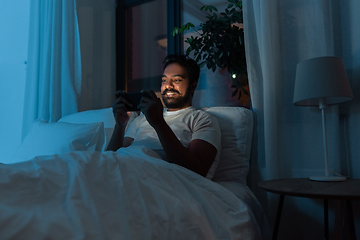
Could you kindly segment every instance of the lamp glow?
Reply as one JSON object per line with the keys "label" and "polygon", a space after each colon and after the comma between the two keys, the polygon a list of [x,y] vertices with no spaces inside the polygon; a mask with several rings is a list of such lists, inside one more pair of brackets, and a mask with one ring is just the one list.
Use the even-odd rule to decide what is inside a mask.
{"label": "lamp glow", "polygon": [[311,180],[320,181],[345,181],[347,177],[339,176],[330,176],[330,173],[328,157],[328,150],[326,124],[326,109],[327,105],[337,104],[351,100],[353,96],[342,59],[338,57],[320,57],[306,60],[298,63],[296,71],[296,77],[293,103],[297,106],[318,106],[322,113],[323,132],[325,167],[325,176],[314,177],[310,177]]}

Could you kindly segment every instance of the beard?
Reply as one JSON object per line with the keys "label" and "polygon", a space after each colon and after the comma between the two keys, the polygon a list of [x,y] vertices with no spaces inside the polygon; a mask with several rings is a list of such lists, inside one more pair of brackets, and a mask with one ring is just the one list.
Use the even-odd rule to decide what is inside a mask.
{"label": "beard", "polygon": [[178,94],[179,94],[179,92],[175,90],[164,90],[162,94],[162,98],[164,103],[167,108],[171,108],[180,109],[186,107],[190,102],[191,104],[191,95],[190,86],[189,86],[186,91],[184,96],[172,97],[165,97],[165,94],[168,92],[174,92]]}

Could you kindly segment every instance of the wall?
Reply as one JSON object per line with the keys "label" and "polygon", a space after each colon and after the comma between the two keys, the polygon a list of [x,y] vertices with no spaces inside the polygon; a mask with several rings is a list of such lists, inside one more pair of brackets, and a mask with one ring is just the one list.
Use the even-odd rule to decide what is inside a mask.
{"label": "wall", "polygon": [[29,20],[30,0],[18,0],[16,1],[0,1],[0,27],[1,31],[0,44],[0,128],[0,142],[1,162],[12,157],[12,154],[20,144],[21,140],[22,120],[24,97],[26,66],[28,39]]}

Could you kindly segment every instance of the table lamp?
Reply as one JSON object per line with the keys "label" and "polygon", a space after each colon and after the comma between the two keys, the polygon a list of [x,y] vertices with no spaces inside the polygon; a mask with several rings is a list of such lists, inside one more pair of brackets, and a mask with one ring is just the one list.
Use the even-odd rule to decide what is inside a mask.
{"label": "table lamp", "polygon": [[351,100],[353,96],[342,59],[338,57],[328,56],[324,57],[321,57],[309,59],[301,62],[297,64],[295,85],[294,92],[293,104],[297,106],[318,106],[322,113],[323,137],[325,161],[325,176],[310,177],[311,180],[320,181],[345,181],[347,178],[337,174],[337,176],[330,176],[330,171],[328,157],[328,150],[326,126],[326,114],[325,110],[328,105],[337,104]]}

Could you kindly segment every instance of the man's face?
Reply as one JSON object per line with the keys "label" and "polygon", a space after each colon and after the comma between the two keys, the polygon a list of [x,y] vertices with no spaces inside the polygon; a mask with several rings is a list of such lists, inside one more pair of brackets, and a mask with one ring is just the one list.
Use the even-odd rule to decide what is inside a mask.
{"label": "man's face", "polygon": [[178,63],[172,63],[167,66],[164,70],[163,74],[162,79],[161,91],[164,104],[165,104],[169,111],[173,111],[185,108],[191,106],[191,102],[193,90],[192,85],[191,87],[188,74],[185,68],[181,67]]}

